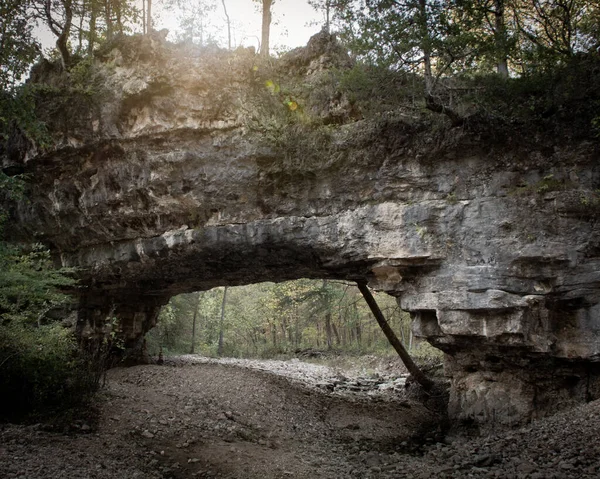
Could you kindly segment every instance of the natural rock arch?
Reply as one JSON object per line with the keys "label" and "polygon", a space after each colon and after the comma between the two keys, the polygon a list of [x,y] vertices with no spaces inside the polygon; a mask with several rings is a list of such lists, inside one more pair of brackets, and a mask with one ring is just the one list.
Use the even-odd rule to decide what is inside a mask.
{"label": "natural rock arch", "polygon": [[[96,71],[112,94],[100,105],[72,105],[61,116],[47,119],[57,147],[43,154],[32,148],[5,160],[3,166],[31,173],[36,182],[28,201],[17,205],[14,237],[37,238],[49,244],[63,265],[81,268],[79,329],[102,334],[107,318],[118,317],[127,341],[133,345],[154,323],[158,310],[174,294],[225,285],[309,277],[362,280],[397,297],[402,308],[413,313],[415,331],[446,353],[446,369],[452,380],[450,414],[455,419],[516,424],[568,404],[600,397],[600,229],[598,225],[600,172],[597,145],[585,143],[560,144],[552,138],[530,139],[513,130],[489,132],[484,125],[433,133],[428,122],[410,120],[402,114],[384,114],[369,120],[357,119],[351,105],[336,96],[325,105],[307,98],[304,112],[334,126],[315,128],[281,115],[281,100],[263,81],[279,71],[256,72],[252,53],[240,51],[219,56],[195,56],[151,38],[134,37],[107,50]],[[336,50],[326,41],[325,55],[312,45],[283,59],[280,67],[310,83],[334,59]],[[262,109],[263,122],[252,117],[252,109]],[[39,70],[35,81],[50,81]]]}

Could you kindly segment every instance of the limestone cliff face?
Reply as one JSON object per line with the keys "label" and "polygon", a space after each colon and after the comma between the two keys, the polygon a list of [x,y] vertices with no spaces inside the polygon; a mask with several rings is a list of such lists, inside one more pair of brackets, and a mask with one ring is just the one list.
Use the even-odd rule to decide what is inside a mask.
{"label": "limestone cliff face", "polygon": [[[81,268],[80,327],[101,329],[107,317],[116,314],[131,345],[154,323],[159,307],[175,294],[219,286],[305,277],[367,279],[372,286],[396,296],[402,308],[414,313],[414,330],[445,352],[452,385],[450,410],[452,417],[482,423],[516,424],[570,403],[600,397],[600,166],[598,145],[584,142],[566,144],[547,138],[529,138],[517,130],[499,132],[475,126],[434,131],[430,123],[394,113],[363,119],[343,93],[323,87],[323,71],[331,65],[344,66],[350,62],[329,38],[322,35],[273,66],[260,64],[251,51],[211,54],[167,45],[156,39],[135,37],[106,51],[93,70],[104,96],[101,102],[69,105],[47,118],[57,146],[44,154],[32,148],[12,162],[35,177],[29,202],[18,205],[15,237],[39,238],[51,246],[64,265]],[[282,93],[285,82],[304,87]],[[41,71],[36,81],[50,82]]]}

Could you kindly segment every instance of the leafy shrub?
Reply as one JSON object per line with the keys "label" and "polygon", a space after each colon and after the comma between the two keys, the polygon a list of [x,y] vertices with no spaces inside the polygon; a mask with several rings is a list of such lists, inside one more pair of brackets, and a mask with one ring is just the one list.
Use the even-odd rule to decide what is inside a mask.
{"label": "leafy shrub", "polygon": [[488,119],[495,119],[508,124],[528,125],[529,127],[562,137],[585,138],[593,138],[596,133],[595,127],[600,107],[600,62],[596,56],[575,56],[569,61],[548,71],[541,71],[529,73],[517,78],[506,80],[495,75],[475,77],[472,81],[472,89],[462,100],[468,102],[473,100],[473,105],[478,112]]}
{"label": "leafy shrub", "polygon": [[[84,403],[97,388],[105,363],[101,348],[96,348],[93,354],[79,350],[73,331],[56,322],[49,322],[48,314],[65,308],[71,298],[62,290],[72,288],[75,283],[70,270],[53,268],[50,253],[40,245],[16,246],[0,240],[0,389],[3,393],[4,408],[0,409],[0,419],[20,419],[32,414],[38,415],[65,409]],[[18,178],[10,178],[0,174],[0,197],[7,199],[17,199],[22,197],[24,183]],[[0,205],[0,234],[8,218],[7,212]]]}
{"label": "leafy shrub", "polygon": [[80,354],[72,331],[56,323],[33,328],[16,320],[0,326],[0,388],[3,392],[4,407],[0,410],[0,419],[21,419],[32,414],[38,416],[80,405],[89,400],[98,387],[100,375],[92,373],[98,369],[98,364]]}

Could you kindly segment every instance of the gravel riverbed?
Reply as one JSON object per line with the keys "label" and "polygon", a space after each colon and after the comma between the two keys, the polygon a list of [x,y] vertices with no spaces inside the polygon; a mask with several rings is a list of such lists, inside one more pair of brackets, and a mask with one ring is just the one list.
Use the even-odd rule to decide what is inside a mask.
{"label": "gravel riverbed", "polygon": [[537,421],[527,427],[476,438],[441,435],[440,417],[404,392],[405,375],[401,366],[343,370],[297,360],[274,361],[215,359],[191,355],[168,358],[163,366],[151,365],[112,369],[99,400],[97,425],[76,418],[63,432],[52,431],[43,425],[0,425],[0,478],[227,478],[231,479],[312,478],[465,478],[562,479],[600,477],[600,402],[595,402]]}

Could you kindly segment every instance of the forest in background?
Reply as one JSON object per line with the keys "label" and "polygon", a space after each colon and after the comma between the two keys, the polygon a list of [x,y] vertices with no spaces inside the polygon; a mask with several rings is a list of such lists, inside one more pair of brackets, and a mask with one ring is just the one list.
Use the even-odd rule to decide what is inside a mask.
{"label": "forest in background", "polygon": [[[355,284],[337,281],[300,279],[281,283],[262,283],[244,286],[221,288],[176,296],[162,309],[157,326],[147,334],[148,353],[156,358],[162,348],[163,354],[199,353],[210,356],[267,358],[290,356],[314,352],[333,351],[337,353],[394,355],[394,351],[380,329],[360,292]],[[394,298],[384,293],[375,293],[376,299],[387,320],[406,348],[421,356],[436,356],[429,345],[418,343],[412,336],[409,314],[400,310]]]}

